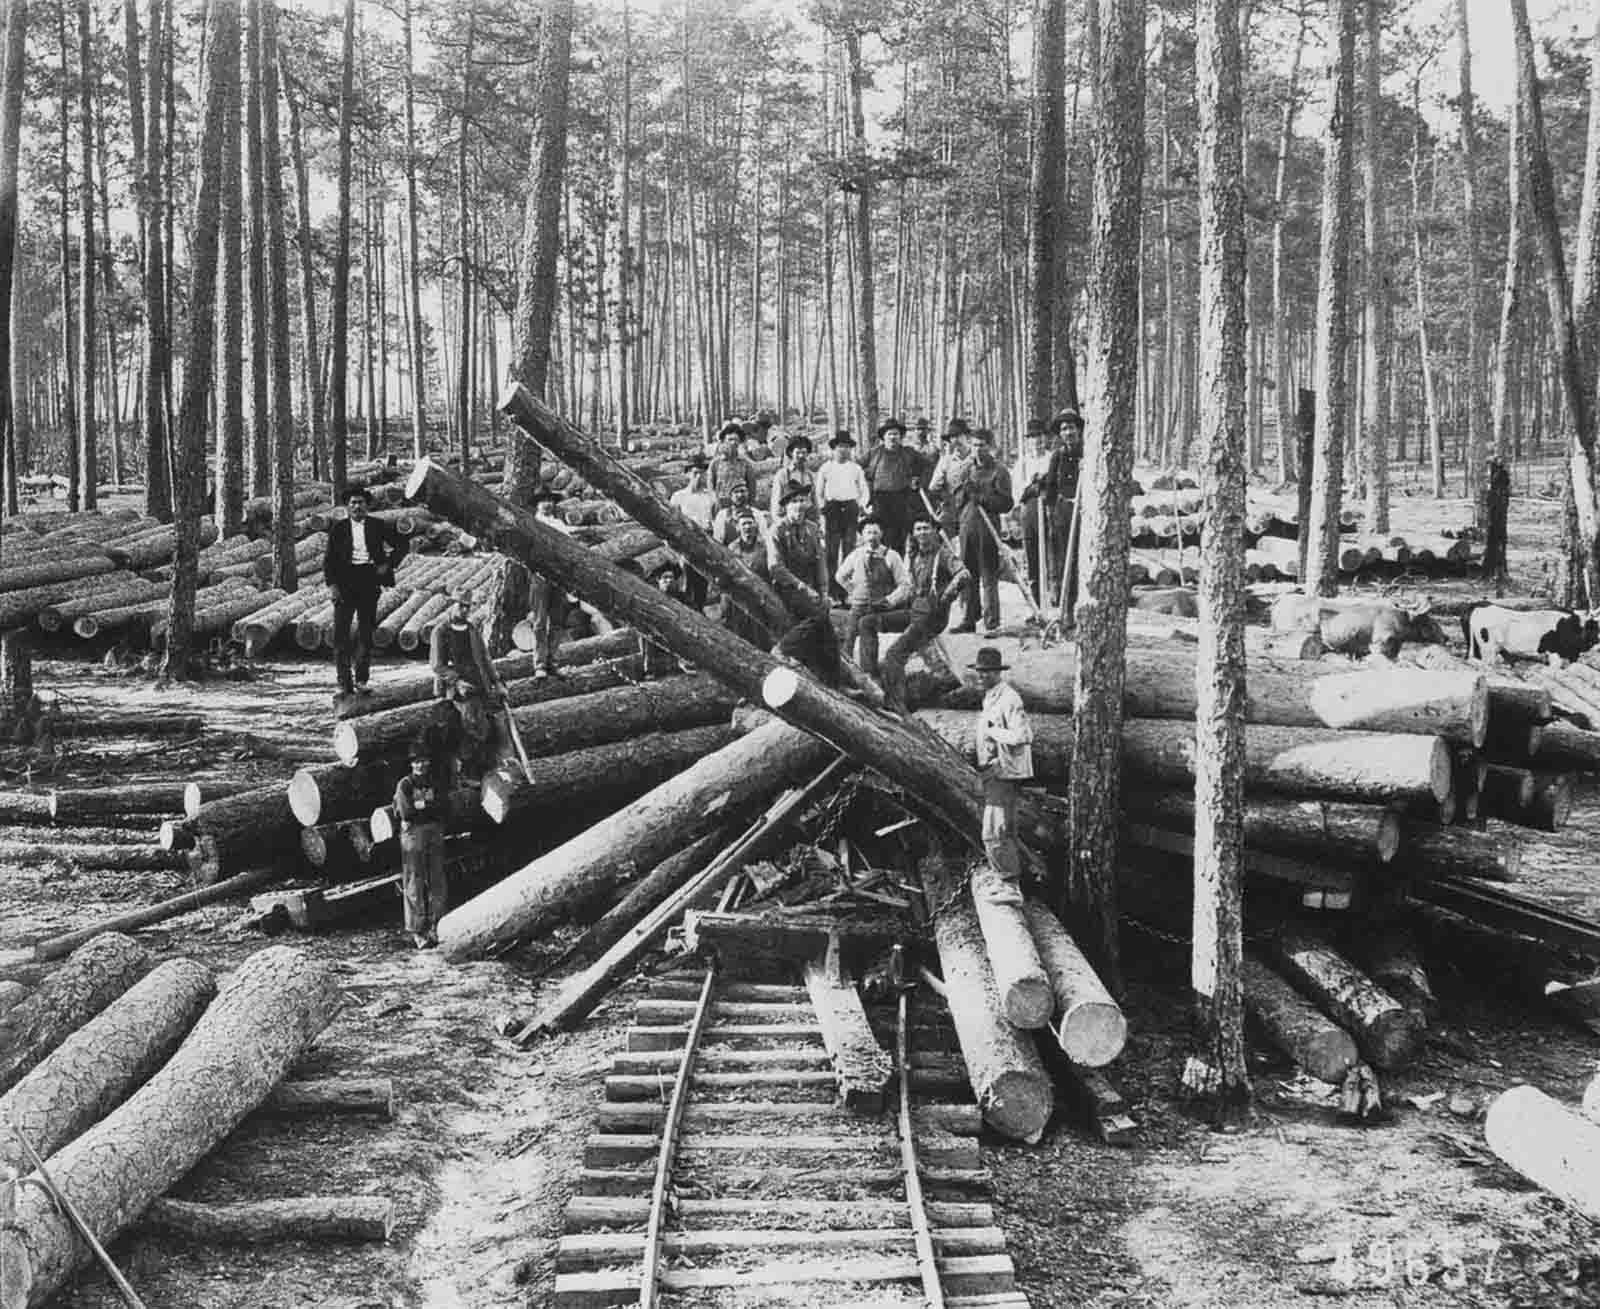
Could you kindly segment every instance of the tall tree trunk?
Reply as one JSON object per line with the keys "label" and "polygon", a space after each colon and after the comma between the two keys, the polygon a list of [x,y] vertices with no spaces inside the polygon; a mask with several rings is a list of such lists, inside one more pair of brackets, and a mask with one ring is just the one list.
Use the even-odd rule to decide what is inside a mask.
{"label": "tall tree trunk", "polygon": [[1196,711],[1194,880],[1191,978],[1199,1026],[1194,1058],[1207,1071],[1199,1078],[1185,1078],[1223,1106],[1248,1102],[1250,1091],[1244,1055],[1242,979],[1242,901],[1245,666],[1244,621],[1245,414],[1246,250],[1243,171],[1243,105],[1238,0],[1203,0],[1199,7],[1196,64],[1199,118],[1198,161],[1200,218],[1200,420],[1205,446],[1207,500],[1199,591],[1199,646],[1196,663]]}
{"label": "tall tree trunk", "polygon": [[60,69],[58,191],[59,242],[58,246],[61,319],[61,357],[65,374],[65,384],[61,394],[65,423],[65,449],[69,504],[77,509],[81,501],[79,425],[77,421],[78,391],[79,334],[76,328],[71,257],[70,218],[72,210],[71,189],[70,125],[72,113],[72,82],[66,4],[60,3],[57,10]]}
{"label": "tall tree trunk", "polygon": [[79,344],[78,457],[79,496],[75,507],[88,512],[97,508],[98,476],[96,401],[98,339],[96,293],[98,262],[96,253],[94,165],[94,88],[98,80],[92,35],[92,0],[78,0],[78,34],[80,154]]}
{"label": "tall tree trunk", "polygon": [[17,347],[12,328],[15,307],[15,260],[19,194],[18,185],[20,135],[24,86],[28,0],[8,0],[4,33],[4,51],[0,71],[0,442],[0,480],[3,484],[3,511],[10,515],[19,511],[17,413],[21,405],[12,383],[17,370],[14,355]]}
{"label": "tall tree trunk", "polygon": [[[308,173],[304,149],[300,102],[302,92],[284,68],[279,51],[279,70],[288,111],[290,156],[295,182],[297,213],[297,252],[301,293],[301,316],[305,388],[314,465],[320,470],[327,469],[328,441],[325,417],[327,410],[320,364],[322,356],[317,329],[316,288],[312,263],[312,236]],[[343,480],[334,479],[336,496]]]}
{"label": "tall tree trunk", "polygon": [[1096,133],[1087,374],[1090,380],[1082,510],[1081,587],[1075,613],[1078,635],[1077,706],[1071,768],[1068,864],[1062,873],[1072,931],[1108,984],[1120,990],[1115,893],[1120,807],[1120,745],[1125,667],[1128,550],[1137,389],[1139,240],[1144,154],[1144,5],[1136,0],[1101,0],[1101,41],[1095,79]]}
{"label": "tall tree trunk", "polygon": [[250,496],[266,496],[272,487],[273,449],[269,377],[271,353],[269,294],[267,287],[267,232],[262,127],[262,58],[273,52],[262,44],[262,0],[250,0],[248,37],[246,48],[245,132],[248,232],[246,274],[249,307],[250,429],[247,466]]}
{"label": "tall tree trunk", "polygon": [[[875,277],[874,273],[872,203],[875,187],[869,174],[864,172],[857,178],[855,194],[856,220],[854,225],[856,298],[857,390],[864,444],[874,439],[878,425],[879,406],[875,338]],[[853,24],[847,24],[844,31],[849,80],[849,103],[854,149],[864,156],[867,148],[862,97],[865,74],[862,66],[860,32]]]}
{"label": "tall tree trunk", "polygon": [[163,207],[167,200],[162,193],[164,65],[165,24],[168,16],[164,0],[151,0],[147,38],[146,131],[144,160],[145,266],[144,307],[146,325],[144,355],[145,513],[164,522],[172,519],[173,509],[166,399],[170,345],[166,312],[166,274],[163,233]]}
{"label": "tall tree trunk", "polygon": [[1574,322],[1583,376],[1595,383],[1600,374],[1600,12],[1596,13],[1596,32],[1591,39],[1589,77],[1590,97],[1585,164],[1574,275]]}
{"label": "tall tree trunk", "polygon": [[1330,8],[1334,54],[1330,62],[1331,102],[1323,170],[1321,247],[1318,283],[1316,385],[1316,428],[1310,518],[1300,525],[1309,542],[1301,585],[1307,595],[1331,595],[1337,592],[1339,531],[1345,456],[1345,429],[1348,413],[1348,332],[1349,249],[1356,17],[1354,0],[1332,0]]}
{"label": "tall tree trunk", "polygon": [[460,119],[460,129],[457,140],[457,253],[459,264],[459,345],[456,397],[457,427],[461,468],[464,475],[470,470],[473,417],[472,357],[474,338],[473,290],[470,213],[469,202],[468,136],[471,107],[471,84],[477,17],[476,0],[469,0],[466,38],[462,56]]}
{"label": "tall tree trunk", "polygon": [[272,474],[274,587],[291,592],[298,589],[294,528],[294,433],[291,397],[291,362],[287,264],[278,106],[278,44],[276,0],[258,0],[261,17],[261,47],[262,162],[267,223],[267,279],[270,290],[271,385],[273,448]]}
{"label": "tall tree trunk", "polygon": [[1030,190],[1029,277],[1031,293],[1031,334],[1028,341],[1027,416],[1048,420],[1056,407],[1053,351],[1058,335],[1055,314],[1069,314],[1068,305],[1058,300],[1057,260],[1066,258],[1062,245],[1064,222],[1064,178],[1066,169],[1065,102],[1065,0],[1041,0],[1037,12],[1033,67],[1035,125]]}
{"label": "tall tree trunk", "polygon": [[332,358],[329,383],[330,437],[330,475],[337,496],[347,480],[347,395],[349,312],[352,142],[354,103],[355,0],[346,0],[343,23],[338,131],[337,230],[331,298],[331,336]]}
{"label": "tall tree trunk", "polygon": [[[628,0],[622,0],[622,85],[616,182],[618,215],[616,278],[617,296],[615,320],[617,337],[615,397],[618,449],[624,448],[630,424],[633,420],[629,389],[632,376],[633,298],[632,278],[633,253],[630,243],[632,105],[631,101],[632,79],[631,17]],[[758,209],[754,217],[755,233],[759,236],[759,213]],[[491,412],[498,413],[497,405]]]}
{"label": "tall tree trunk", "polygon": [[215,497],[213,511],[220,538],[231,537],[242,530],[244,494],[243,377],[243,326],[245,310],[243,291],[241,90],[240,85],[240,50],[235,46],[230,66],[231,92],[223,106],[220,213],[220,267],[217,329],[222,351],[219,388],[219,409],[215,446]]}
{"label": "tall tree trunk", "polygon": [[[1507,198],[1507,240],[1493,383],[1493,454],[1503,460],[1512,446],[1512,430],[1520,428],[1512,420],[1512,369],[1521,312],[1521,282],[1524,273],[1523,128],[1519,106],[1514,102],[1510,110],[1508,129]],[[1420,140],[1414,152],[1413,172],[1420,170]],[[1418,97],[1414,87],[1413,104],[1415,109]]]}
{"label": "tall tree trunk", "polygon": [[1488,451],[1488,438],[1483,417],[1481,400],[1483,349],[1481,338],[1481,288],[1484,278],[1482,265],[1477,197],[1477,139],[1468,11],[1470,0],[1456,0],[1459,83],[1457,103],[1459,148],[1462,173],[1463,238],[1466,248],[1466,320],[1465,403],[1469,456],[1469,487],[1479,488]]}
{"label": "tall tree trunk", "polygon": [[1568,448],[1588,608],[1600,604],[1600,514],[1597,510],[1595,480],[1596,440],[1593,418],[1595,377],[1584,369],[1573,312],[1546,139],[1526,0],[1511,0],[1518,67],[1518,99],[1525,131],[1528,198],[1542,263],[1555,354],[1570,433],[1563,445]]}
{"label": "tall tree trunk", "polygon": [[224,126],[228,101],[237,95],[239,64],[239,0],[208,0],[206,13],[204,98],[198,163],[199,169],[190,257],[189,309],[173,483],[176,501],[176,539],[163,674],[172,680],[185,680],[189,677],[200,542],[200,521],[205,508],[206,434],[213,369]]}
{"label": "tall tree trunk", "polygon": [[[517,379],[541,400],[547,393],[553,313],[556,300],[561,205],[565,164],[574,0],[545,0],[537,79],[540,95],[532,132],[530,172],[518,283],[515,341]],[[527,506],[539,484],[540,455],[537,445],[514,429],[510,432],[503,495],[514,505]]]}
{"label": "tall tree trunk", "polygon": [[[412,444],[414,457],[421,458],[425,450],[426,405],[425,362],[420,294],[417,170],[413,52],[413,0],[403,0],[403,41],[404,45],[403,94],[405,133],[406,225],[406,270],[405,284],[410,326],[409,346],[412,382]],[[511,439],[514,448],[519,439],[514,432]]]}
{"label": "tall tree trunk", "polygon": [[1383,534],[1390,531],[1388,448],[1388,344],[1391,311],[1381,131],[1381,0],[1365,0],[1365,58],[1363,66],[1363,158],[1365,261],[1365,329],[1363,335],[1363,428],[1365,435],[1367,486],[1367,531]]}

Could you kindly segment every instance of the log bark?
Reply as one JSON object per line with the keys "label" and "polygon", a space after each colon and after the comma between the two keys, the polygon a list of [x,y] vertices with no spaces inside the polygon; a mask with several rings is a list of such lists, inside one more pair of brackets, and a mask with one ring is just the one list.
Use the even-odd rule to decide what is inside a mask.
{"label": "log bark", "polygon": [[1054,1015],[1050,1025],[1063,1052],[1079,1067],[1101,1067],[1113,1061],[1124,1049],[1128,1030],[1126,1018],[1058,917],[1039,901],[1029,900],[1025,906],[1026,919],[1052,989]]}
{"label": "log bark", "polygon": [[153,582],[140,577],[108,573],[105,587],[96,587],[90,594],[75,594],[70,598],[46,606],[38,612],[37,621],[42,631],[53,633],[69,627],[76,618],[99,610],[153,602],[166,598],[171,592],[171,582]]}
{"label": "log bark", "polygon": [[16,592],[41,588],[48,585],[74,582],[118,570],[119,564],[105,554],[97,551],[60,559],[20,564],[0,569],[0,592]]}
{"label": "log bark", "polygon": [[[1270,852],[1247,849],[1244,856],[1244,872],[1253,879],[1265,877],[1304,889],[1350,895],[1364,882],[1364,869],[1359,865],[1352,867],[1333,863],[1325,857],[1310,859]],[[1134,822],[1124,822],[1122,832],[1126,847],[1161,852],[1192,861],[1196,842],[1192,834]]]}
{"label": "log bark", "polygon": [[260,1108],[261,1113],[276,1117],[333,1116],[372,1116],[391,1120],[395,1115],[396,1099],[392,1079],[385,1077],[371,1078],[336,1078],[283,1081],[271,1092]]}
{"label": "log bark", "polygon": [[1383,1071],[1403,1069],[1421,1049],[1424,1027],[1415,1017],[1329,946],[1311,934],[1289,928],[1278,933],[1271,943],[1275,958],[1288,977],[1314,999],[1323,1012],[1348,1030],[1370,1062]]}
{"label": "log bark", "polygon": [[840,971],[849,972],[863,953],[880,952],[897,941],[911,940],[919,931],[907,915],[890,911],[864,916],[805,911],[804,907],[760,906],[747,910],[695,910],[685,915],[683,938],[688,949],[714,952],[726,963],[735,962],[758,967],[780,961],[802,966],[827,953],[831,937],[838,942]]}
{"label": "log bark", "polygon": [[845,1108],[856,1113],[876,1115],[882,1113],[894,1076],[894,1062],[879,1044],[868,1023],[857,986],[832,975],[822,959],[814,958],[804,964],[804,979],[838,1083],[838,1098]]}
{"label": "log bark", "polygon": [[1054,1007],[1054,996],[1022,906],[997,904],[976,898],[973,906],[988,955],[995,984],[1001,999],[1003,1012],[1014,1027],[1025,1030],[1047,1027]]}
{"label": "log bark", "polygon": [[[1343,856],[1347,862],[1390,862],[1399,850],[1402,836],[1400,819],[1394,811],[1379,806],[1263,795],[1249,797],[1244,807],[1244,833],[1247,846],[1256,850],[1293,853],[1323,858]],[[1124,792],[1125,812],[1130,817],[1179,831],[1192,832],[1195,808],[1193,795],[1183,790],[1170,791],[1131,787]]]}
{"label": "log bark", "polygon": [[480,802],[485,813],[498,825],[512,824],[537,811],[557,812],[570,805],[597,811],[597,806],[624,803],[669,780],[698,761],[730,745],[739,734],[734,727],[714,725],[667,733],[660,733],[531,760],[527,775],[520,768],[500,770],[484,777]]}
{"label": "log bark", "polygon": [[1543,727],[1535,755],[1535,762],[1542,766],[1549,765],[1566,764],[1589,770],[1600,769],[1600,731],[1585,731],[1558,720]]}
{"label": "log bark", "polygon": [[1500,1094],[1488,1108],[1484,1124],[1484,1137],[1490,1149],[1508,1166],[1590,1218],[1600,1220],[1600,1125],[1531,1086],[1519,1085]]}
{"label": "log bark", "polygon": [[1371,935],[1366,952],[1370,975],[1383,990],[1427,1022],[1438,1016],[1439,1006],[1430,984],[1415,937],[1402,922],[1388,922]]}
{"label": "log bark", "polygon": [[216,992],[211,970],[189,959],[174,959],[160,965],[75,1032],[0,1099],[0,1165],[22,1174],[30,1171],[27,1154],[15,1135],[19,1134],[42,1157],[46,1159],[116,1107],[170,1057]]}
{"label": "log bark", "polygon": [[0,1016],[2,1016],[27,996],[29,988],[20,982],[11,980],[0,980]]}
{"label": "log bark", "polygon": [[1247,1012],[1257,1021],[1270,1040],[1306,1072],[1322,1081],[1337,1084],[1359,1060],[1358,1047],[1347,1032],[1323,1015],[1280,976],[1258,960],[1246,955],[1243,965],[1244,998]]}
{"label": "log bark", "polygon": [[[101,1243],[109,1243],[152,1202],[210,1152],[254,1109],[336,1012],[338,992],[326,967],[285,947],[270,947],[251,956],[223,983],[219,994],[171,1060],[124,1104],[49,1160],[51,1177]],[[89,1255],[67,1217],[56,1208],[43,1185],[21,1189],[12,1226],[0,1234],[0,1254],[11,1268],[22,1270],[20,1304],[37,1305],[47,1301]]]}
{"label": "log bark", "polygon": [[532,935],[575,906],[598,897],[626,879],[626,868],[651,867],[722,821],[724,813],[755,803],[821,767],[830,752],[824,744],[787,724],[774,722],[719,750],[604,821],[529,864],[471,900],[447,913],[439,925],[440,949],[448,959],[467,958]]}
{"label": "log bark", "polygon": [[1008,1022],[970,896],[961,886],[964,862],[937,851],[921,860],[920,868],[930,913],[936,912],[934,930],[949,1009],[969,1078],[985,1122],[1003,1135],[1032,1144],[1039,1140],[1053,1108],[1053,1088],[1033,1041]]}
{"label": "log bark", "polygon": [[391,796],[398,778],[393,765],[380,761],[348,767],[343,764],[333,764],[296,770],[286,789],[288,807],[301,827],[313,827],[325,819],[346,818],[369,812],[376,805]]}
{"label": "log bark", "polygon": [[0,863],[15,866],[35,866],[59,861],[86,870],[151,871],[183,868],[187,863],[180,853],[142,845],[103,843],[69,843],[37,844],[0,841]]}
{"label": "log bark", "polygon": [[1495,881],[1513,881],[1517,879],[1522,857],[1522,844],[1509,833],[1504,835],[1459,826],[1439,827],[1406,822],[1401,855],[1407,866],[1423,877],[1469,877]]}
{"label": "log bark", "polygon": [[60,958],[100,935],[130,931],[175,917],[195,909],[252,891],[278,875],[276,869],[262,868],[239,874],[151,905],[103,920],[99,923],[39,942],[32,949],[33,957],[42,960]]}
{"label": "log bark", "polygon": [[[1135,607],[1128,611],[1128,635],[1130,647],[1145,653],[1162,653],[1170,646],[1178,649],[1194,646],[1198,640],[1198,619],[1148,612]],[[1253,626],[1245,628],[1245,647],[1251,660],[1270,660],[1315,662],[1326,653],[1320,637],[1316,632],[1277,632],[1266,628]]]}
{"label": "log bark", "polygon": [[[586,747],[596,747],[654,732],[675,732],[727,720],[737,699],[714,678],[706,676],[682,676],[647,682],[633,682],[585,694],[546,698],[511,711],[529,758],[556,755]],[[344,721],[335,726],[334,747],[340,762],[349,765],[381,759],[405,748],[425,724],[415,711],[394,711],[386,715]],[[382,732],[370,730],[382,718]],[[404,727],[403,737],[393,734]]]}
{"label": "log bark", "polygon": [[72,958],[45,978],[31,994],[0,1017],[0,1092],[9,1091],[65,1040],[139,980],[150,968],[152,959],[144,946],[121,934],[106,934],[76,950]]}
{"label": "log bark", "polygon": [[76,713],[61,720],[62,733],[83,737],[143,736],[157,738],[188,738],[201,735],[206,722],[201,714],[124,714],[113,711],[97,711],[89,713]]}
{"label": "log bark", "polygon": [[154,1201],[139,1220],[140,1230],[177,1235],[200,1242],[259,1244],[287,1240],[388,1241],[395,1225],[395,1202],[383,1196],[354,1195],[325,1195],[228,1203],[197,1203],[161,1198]]}
{"label": "log bark", "polygon": [[184,812],[187,783],[148,783],[53,791],[49,798],[49,810],[52,820],[58,823],[76,825],[128,815],[176,814]]}

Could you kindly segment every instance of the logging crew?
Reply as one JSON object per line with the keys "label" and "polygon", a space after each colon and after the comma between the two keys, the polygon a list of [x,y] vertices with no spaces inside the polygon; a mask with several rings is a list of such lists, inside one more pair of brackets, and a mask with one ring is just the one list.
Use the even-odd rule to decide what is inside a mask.
{"label": "logging crew", "polygon": [[905,427],[899,418],[891,418],[879,428],[880,443],[870,452],[863,466],[871,491],[873,510],[882,522],[884,540],[890,550],[903,552],[921,487],[922,460],[916,451],[904,445]]}
{"label": "logging crew", "polygon": [[752,502],[756,494],[756,474],[753,466],[741,451],[744,437],[741,425],[734,420],[724,424],[719,434],[719,452],[709,467],[709,485],[719,505],[726,507],[731,504],[731,487],[742,482],[746,487]]}
{"label": "logging crew", "polygon": [[911,656],[923,650],[948,624],[951,606],[968,581],[969,573],[940,531],[938,521],[925,509],[913,519],[912,546],[906,562],[911,581],[910,620],[904,632],[889,647],[882,660],[882,680],[888,704],[905,711],[905,666]]}
{"label": "logging crew", "polygon": [[437,927],[446,907],[447,887],[444,863],[444,823],[446,795],[426,744],[420,741],[411,748],[410,772],[399,779],[392,803],[399,819],[402,862],[401,888],[404,911],[404,927],[419,950],[438,945]]}
{"label": "logging crew", "polygon": [[794,487],[784,499],[782,517],[772,531],[769,542],[769,561],[771,574],[782,598],[792,609],[791,596],[798,591],[801,602],[827,609],[828,577],[826,553],[820,530],[806,514],[814,493],[807,487]]}
{"label": "logging crew", "polygon": [[[710,536],[718,504],[716,497],[709,488],[707,480],[708,460],[702,455],[694,455],[689,459],[687,467],[688,483],[670,496],[669,503],[691,522]],[[698,610],[705,605],[709,589],[707,580],[681,560],[684,571],[684,599],[686,604]]]}
{"label": "logging crew", "polygon": [[1072,539],[1074,520],[1080,516],[1079,490],[1083,451],[1084,424],[1079,411],[1068,405],[1057,414],[1052,424],[1058,435],[1045,480],[1052,516],[1053,573],[1057,578],[1066,577],[1064,615],[1070,615],[1074,605],[1078,581],[1076,553]]}
{"label": "logging crew", "polygon": [[975,735],[977,759],[984,783],[983,840],[989,863],[973,871],[972,893],[999,904],[1021,904],[1021,853],[1016,830],[1016,811],[1022,783],[1033,778],[1032,726],[1019,694],[1002,676],[1007,668],[997,647],[981,647],[972,666],[986,692]]}
{"label": "logging crew", "polygon": [[509,730],[495,720],[505,707],[504,688],[490,660],[479,626],[470,621],[475,594],[466,587],[454,592],[448,621],[436,624],[430,642],[430,664],[433,674],[435,699],[452,703],[460,719],[456,766],[457,776],[479,777],[488,765],[491,742],[498,737],[501,755],[509,744]]}
{"label": "logging crew", "polygon": [[862,543],[840,564],[834,578],[845,591],[850,612],[842,645],[846,655],[853,653],[859,634],[861,667],[869,676],[878,676],[879,635],[888,616],[904,606],[911,596],[911,580],[901,555],[884,545],[882,523],[876,515],[868,513],[858,523]]}
{"label": "logging crew", "polygon": [[[542,678],[556,674],[554,629],[564,626],[568,605],[568,595],[536,569],[531,575],[529,611],[526,618],[533,635],[534,678]],[[571,526],[554,512],[561,498],[550,490],[541,490],[534,498],[535,517],[538,522],[565,535],[572,535]]]}
{"label": "logging crew", "polygon": [[1011,480],[1006,468],[994,458],[994,434],[986,428],[974,432],[972,460],[962,466],[951,494],[959,516],[959,539],[962,559],[969,572],[962,625],[952,630],[963,632],[974,632],[981,602],[985,636],[993,634],[999,627],[999,544],[992,529],[998,516],[1013,507]]}
{"label": "logging crew", "polygon": [[[736,537],[728,546],[733,555],[765,582],[771,582],[767,543],[761,533],[755,510],[746,505],[738,513],[736,520]],[[723,623],[728,630],[761,649],[766,650],[771,643],[763,616],[752,611],[731,594],[724,593],[722,604]]]}
{"label": "logging crew", "polygon": [[[834,578],[843,559],[855,549],[858,520],[870,503],[870,489],[861,466],[853,460],[855,442],[848,430],[839,429],[830,442],[830,459],[817,470],[815,481],[816,500],[822,519],[829,575]],[[844,599],[844,591],[835,589],[835,599]]]}
{"label": "logging crew", "polygon": [[[334,523],[329,530],[324,559],[324,576],[334,600],[334,647],[338,685],[342,693],[368,694],[371,656],[380,589],[393,584],[395,566],[406,551],[392,525],[369,516],[369,493],[362,487],[348,487],[343,494],[348,516]],[[351,620],[356,624],[353,643],[351,637]]]}
{"label": "logging crew", "polygon": [[814,492],[816,478],[807,465],[813,448],[810,439],[797,436],[787,443],[780,467],[773,478],[770,497],[770,512],[773,523],[779,521],[783,514],[783,506],[793,492],[799,491],[805,494],[810,505]]}
{"label": "logging crew", "polygon": [[1042,607],[1050,603],[1053,598],[1047,594],[1046,570],[1050,561],[1050,517],[1053,507],[1047,487],[1046,475],[1052,463],[1051,453],[1046,444],[1045,422],[1041,419],[1029,419],[1021,450],[1012,473],[1012,486],[1018,489],[1018,513],[1029,573],[1029,583],[1036,603]]}

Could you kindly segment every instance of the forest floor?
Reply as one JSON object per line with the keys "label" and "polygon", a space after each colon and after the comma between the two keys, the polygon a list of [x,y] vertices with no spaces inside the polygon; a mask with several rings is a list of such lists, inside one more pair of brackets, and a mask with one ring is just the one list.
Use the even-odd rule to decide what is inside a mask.
{"label": "forest floor", "polygon": [[[1368,1128],[1341,1123],[1335,1093],[1272,1055],[1253,1058],[1257,1123],[1241,1133],[1216,1133],[1173,1095],[1187,1042],[1187,954],[1182,948],[1131,929],[1124,934],[1130,1042],[1113,1072],[1141,1127],[1131,1149],[1099,1145],[1064,1104],[1037,1147],[984,1142],[1002,1220],[1023,1288],[1038,1306],[1298,1306],[1335,1300],[1351,1306],[1600,1304],[1600,1230],[1498,1164],[1482,1144],[1481,1108],[1500,1090],[1525,1081],[1570,1104],[1593,1072],[1600,1042],[1513,1001],[1493,978],[1434,971],[1444,1013],[1415,1067],[1382,1083],[1390,1116]],[[335,1191],[385,1193],[400,1215],[393,1241],[381,1247],[306,1244],[216,1248],[167,1237],[125,1236],[111,1251],[148,1304],[199,1309],[541,1306],[551,1299],[554,1243],[606,1074],[643,987],[639,978],[613,992],[581,1029],[518,1052],[493,1034],[496,1014],[529,1011],[563,979],[537,970],[560,955],[559,935],[519,962],[451,965],[403,940],[396,910],[391,923],[283,939],[329,962],[347,1003],[296,1075],[390,1075],[402,1105],[395,1120],[250,1120],[174,1190],[180,1197],[225,1200]],[[330,739],[332,668],[315,659],[264,660],[254,678],[170,692],[47,655],[37,664],[36,684],[62,689],[67,704],[198,708],[216,726],[315,746]],[[83,924],[179,890],[182,874],[85,875],[51,864],[0,870],[0,947]],[[1600,788],[1583,786],[1573,825],[1553,838],[1529,832],[1524,886],[1600,921]],[[136,756],[67,754],[55,781],[66,786],[141,775],[252,772],[285,778],[293,766],[199,743]],[[141,934],[159,956],[188,955],[229,970],[264,942],[230,929],[237,905],[196,912]],[[1515,594],[1537,589],[1550,558],[1560,501],[1525,498],[1520,477],[1511,524]],[[1424,532],[1467,522],[1465,504],[1396,495],[1396,531]],[[121,1300],[98,1273],[89,1273],[59,1301],[76,1309],[109,1309]],[[414,663],[387,660],[374,680],[408,676]],[[1455,581],[1423,588],[1436,595],[1482,588]]]}

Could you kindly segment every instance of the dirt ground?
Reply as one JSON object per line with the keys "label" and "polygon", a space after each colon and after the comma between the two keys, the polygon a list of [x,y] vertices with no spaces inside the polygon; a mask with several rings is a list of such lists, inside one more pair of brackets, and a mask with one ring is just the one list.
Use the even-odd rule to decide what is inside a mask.
{"label": "dirt ground", "polygon": [[[1340,1123],[1335,1094],[1264,1051],[1252,1057],[1259,1118],[1246,1132],[1222,1134],[1189,1114],[1173,1095],[1185,1048],[1187,959],[1183,948],[1130,928],[1124,935],[1131,1042],[1112,1071],[1141,1126],[1136,1145],[1112,1149],[1093,1140],[1066,1098],[1038,1147],[985,1143],[1000,1212],[1023,1287],[1038,1306],[1291,1306],[1335,1300],[1351,1306],[1600,1304],[1600,1226],[1576,1216],[1493,1160],[1482,1143],[1481,1107],[1501,1089],[1526,1081],[1571,1104],[1600,1059],[1600,1041],[1508,999],[1496,979],[1433,962],[1444,1013],[1416,1067],[1382,1083],[1391,1117],[1369,1128]],[[111,1250],[148,1304],[202,1309],[541,1306],[551,1299],[554,1242],[609,1065],[641,989],[637,979],[613,994],[583,1028],[519,1053],[493,1034],[496,1014],[528,1011],[562,979],[538,970],[561,953],[560,935],[517,962],[452,966],[401,941],[397,907],[392,922],[286,940],[329,962],[346,994],[345,1008],[296,1073],[392,1076],[403,1106],[394,1121],[249,1121],[174,1191],[184,1198],[226,1200],[334,1191],[383,1193],[396,1201],[400,1220],[392,1243],[378,1248],[290,1243],[260,1248],[209,1248],[166,1237],[126,1235]],[[99,677],[84,662],[42,661],[35,681],[60,684],[68,704],[199,708],[213,725],[307,748],[329,739],[331,669],[312,659],[264,662],[253,679],[164,692],[143,681]],[[181,874],[88,875],[49,865],[0,868],[0,949],[172,893]],[[1566,908],[1599,917],[1600,791],[1584,786],[1574,826],[1553,839],[1529,833],[1528,883]],[[58,779],[68,785],[139,774],[286,777],[293,764],[202,743],[103,755],[69,750]],[[197,911],[142,934],[160,956],[190,955],[227,970],[264,942],[230,929],[237,905]],[[1520,592],[1537,585],[1559,503],[1525,499],[1519,477],[1511,543]],[[1465,505],[1397,496],[1396,530],[1417,531],[1466,522]],[[88,1274],[59,1302],[82,1309],[121,1303],[100,1274]],[[398,657],[383,665],[378,681],[416,670]]]}

